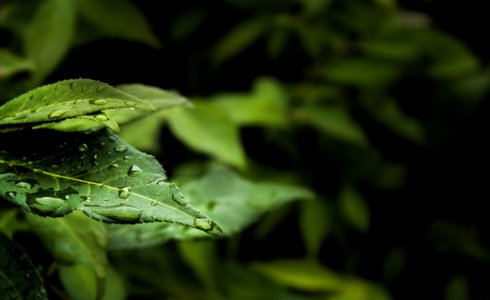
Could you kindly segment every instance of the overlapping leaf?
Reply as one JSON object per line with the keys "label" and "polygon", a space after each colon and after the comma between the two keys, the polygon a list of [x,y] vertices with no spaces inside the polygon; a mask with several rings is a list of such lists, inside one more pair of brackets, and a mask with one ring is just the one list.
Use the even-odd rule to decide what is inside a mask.
{"label": "overlapping leaf", "polygon": [[92,80],[82,79],[76,80],[67,80],[39,87],[15,98],[0,107],[0,129],[10,126],[22,126],[26,124],[52,122],[90,114],[95,114],[104,110],[119,108],[133,108],[151,111],[155,109],[149,104],[140,99],[112,87],[104,83]]}
{"label": "overlapping leaf", "polygon": [[88,133],[62,133],[48,130],[42,131],[25,131],[3,134],[0,145],[0,196],[17,204],[27,211],[46,216],[59,217],[67,214],[74,210],[79,210],[97,220],[116,223],[168,222],[181,224],[197,228],[214,235],[220,235],[220,228],[212,221],[194,209],[184,198],[175,184],[168,182],[161,165],[152,157],[138,151],[125,143],[112,133],[106,129]]}
{"label": "overlapping leaf", "polygon": [[[223,231],[224,235],[232,235],[248,226],[264,213],[290,201],[298,199],[308,199],[313,197],[313,193],[306,189],[292,185],[272,182],[252,182],[241,177],[229,170],[220,168],[211,171],[200,179],[188,183],[183,186],[183,192],[200,211],[204,212],[219,224]],[[143,224],[130,227],[111,226],[109,233],[109,249],[119,249],[149,246],[164,242],[170,239],[179,239],[183,240],[197,238],[205,236],[198,231],[189,229],[185,230],[169,224]]]}

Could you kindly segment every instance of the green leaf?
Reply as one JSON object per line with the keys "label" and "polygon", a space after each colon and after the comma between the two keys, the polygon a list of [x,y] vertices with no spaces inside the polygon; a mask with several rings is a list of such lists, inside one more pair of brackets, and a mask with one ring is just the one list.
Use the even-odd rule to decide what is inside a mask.
{"label": "green leaf", "polygon": [[6,49],[0,49],[0,80],[7,78],[21,72],[27,71],[31,71],[34,67],[33,63],[27,59],[21,57],[13,53]]}
{"label": "green leaf", "polygon": [[46,216],[59,217],[67,214],[74,210],[79,210],[99,221],[120,223],[171,222],[198,228],[214,235],[220,235],[220,229],[215,223],[194,209],[184,198],[175,184],[168,182],[161,165],[152,157],[138,151],[125,143],[110,131],[104,130],[87,133],[64,133],[53,131],[38,130],[2,134],[0,146],[0,196],[17,204],[27,211]]}
{"label": "green leaf", "polygon": [[14,242],[2,233],[0,231],[0,296],[4,299],[48,299],[45,289],[44,289],[41,277],[31,261],[24,251]]}
{"label": "green leaf", "polygon": [[[30,214],[26,214],[26,218],[31,226],[31,230],[35,232],[53,256],[56,261],[64,266],[69,266],[60,268],[60,275],[62,280],[68,276],[68,280],[74,278],[82,282],[85,287],[86,292],[95,295],[102,295],[104,288],[104,282],[106,275],[107,261],[106,252],[105,252],[107,244],[105,227],[99,222],[95,222],[80,212],[76,212],[62,218],[45,218]],[[77,290],[72,291],[67,287],[68,292],[77,292]],[[92,284],[87,284],[90,279]]]}
{"label": "green leaf", "polygon": [[282,260],[260,263],[255,263],[251,266],[256,270],[279,283],[294,288],[307,291],[331,291],[340,288],[344,282],[344,278],[335,272],[331,271],[315,262],[308,260],[294,260]]}
{"label": "green leaf", "polygon": [[106,35],[110,37],[115,37],[137,42],[142,42],[157,48],[161,46],[157,36],[153,32],[143,13],[134,5],[130,1],[122,0],[106,0],[102,1],[96,0],[77,0],[76,3],[81,14],[84,19],[96,27],[98,31],[102,31]]}
{"label": "green leaf", "polygon": [[97,289],[98,285],[96,276],[93,269],[86,265],[80,264],[69,266],[61,266],[59,269],[59,276],[60,280],[71,299],[76,300],[93,300],[100,299],[100,294],[97,293]]}
{"label": "green leaf", "polygon": [[449,282],[446,287],[445,292],[445,300],[467,300],[471,299],[471,295],[468,281],[465,277],[459,276],[454,276]]}
{"label": "green leaf", "polygon": [[144,101],[98,81],[83,79],[76,80],[67,80],[39,87],[15,98],[0,107],[0,126],[9,125],[17,125],[30,123],[51,122],[83,115],[91,114],[95,114],[103,110],[119,108],[133,108],[151,111],[155,109],[149,104]]}
{"label": "green leaf", "polygon": [[26,56],[36,64],[35,82],[39,82],[49,74],[61,61],[70,48],[75,28],[75,9],[72,1],[60,0],[46,0],[41,3],[28,26],[24,35],[24,48]]}
{"label": "green leaf", "polygon": [[127,284],[122,276],[113,268],[109,268],[107,274],[106,287],[105,292],[101,300],[124,300],[128,298],[126,288]]}
{"label": "green leaf", "polygon": [[349,112],[343,106],[304,106],[296,110],[294,117],[297,122],[309,125],[314,127],[326,134],[345,141],[356,144],[364,145],[368,143],[367,139],[360,125],[351,117]]}
{"label": "green leaf", "polygon": [[315,201],[308,201],[303,203],[302,209],[300,212],[300,227],[306,250],[308,255],[315,257],[318,255],[324,239],[332,230],[333,224],[331,209],[325,200],[319,199]]}
{"label": "green leaf", "polygon": [[370,59],[353,58],[349,59],[341,60],[328,66],[325,73],[326,79],[342,84],[363,88],[380,87],[387,85],[393,81],[398,77],[400,71],[396,65],[383,61],[378,61]]}
{"label": "green leaf", "polygon": [[209,103],[194,101],[195,109],[184,109],[172,112],[168,118],[170,128],[175,136],[192,149],[212,156],[221,161],[240,168],[244,168],[246,164],[245,155],[240,141],[238,129],[225,111]]}
{"label": "green leaf", "polygon": [[253,90],[250,94],[225,94],[214,97],[213,103],[225,110],[235,124],[247,126],[253,125],[264,126],[273,126],[282,127],[288,125],[288,120],[286,112],[286,105],[287,97],[283,89],[277,81],[271,78],[260,78],[255,82]]}
{"label": "green leaf", "polygon": [[268,24],[261,18],[257,18],[246,21],[239,24],[233,28],[217,43],[213,52],[213,58],[214,62],[219,64],[232,58],[254,43],[262,34]]}
{"label": "green leaf", "polygon": [[[254,182],[244,179],[228,169],[219,168],[210,171],[200,179],[188,183],[183,186],[182,191],[190,200],[197,209],[205,213],[218,223],[223,230],[223,235],[228,236],[240,231],[255,221],[266,212],[275,209],[279,206],[298,199],[309,199],[314,196],[312,192],[304,188],[292,185],[272,182]],[[152,246],[172,239],[185,240],[206,237],[198,231],[180,228],[170,224],[138,224],[130,227],[118,226],[109,226],[109,249],[122,249]]]}
{"label": "green leaf", "polygon": [[301,199],[309,199],[313,197],[313,193],[304,188],[292,185],[272,182],[254,182],[244,179],[228,169],[218,168],[211,171],[198,180],[187,183],[182,188],[183,193],[189,197],[195,205],[204,211],[213,216],[214,220],[222,226],[224,234],[230,235],[241,230],[255,221],[262,214],[279,206],[294,200]]}
{"label": "green leaf", "polygon": [[369,209],[365,201],[360,194],[351,187],[347,187],[340,193],[339,204],[339,209],[342,216],[347,223],[356,229],[362,232],[368,232],[370,223],[370,218]]}
{"label": "green leaf", "polygon": [[120,129],[118,124],[111,118],[107,114],[103,113],[100,113],[95,115],[87,115],[77,116],[72,118],[64,119],[58,122],[43,123],[39,125],[33,126],[32,129],[51,129],[65,132],[82,131],[86,131],[92,129],[96,129],[106,127],[117,133]]}

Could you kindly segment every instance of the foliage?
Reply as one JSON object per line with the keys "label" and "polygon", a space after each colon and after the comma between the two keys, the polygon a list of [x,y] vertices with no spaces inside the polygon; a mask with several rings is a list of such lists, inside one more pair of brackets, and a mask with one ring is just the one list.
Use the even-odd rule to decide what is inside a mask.
{"label": "foliage", "polygon": [[[480,199],[486,183],[471,166],[482,166],[488,150],[476,128],[485,126],[490,76],[482,57],[472,52],[474,48],[445,30],[430,1],[416,1],[420,6],[399,1],[323,0],[185,2],[164,5],[164,11],[151,1],[109,0],[7,0],[0,2],[0,253],[0,296],[11,299],[334,299],[339,300],[392,299],[486,299],[489,261],[485,215]],[[175,88],[191,100],[168,88]]]}

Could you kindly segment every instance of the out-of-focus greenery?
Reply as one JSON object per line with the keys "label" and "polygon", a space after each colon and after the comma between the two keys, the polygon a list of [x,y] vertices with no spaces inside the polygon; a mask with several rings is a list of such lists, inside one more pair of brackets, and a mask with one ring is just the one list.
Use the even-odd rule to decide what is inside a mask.
{"label": "out-of-focus greenery", "polygon": [[[230,227],[227,239],[215,240],[167,241],[180,236],[171,227],[129,232],[108,228],[114,251],[109,252],[105,299],[330,299],[342,300],[421,299],[488,299],[490,295],[486,286],[490,275],[488,218],[485,211],[487,149],[481,130],[487,123],[490,74],[483,57],[476,56],[470,46],[439,26],[431,1],[417,1],[427,12],[411,10],[395,0],[236,0],[164,2],[118,0],[3,0],[0,4],[0,98],[2,102],[40,84],[70,78],[93,78],[116,85],[134,82],[176,89],[192,101],[192,107],[178,107],[135,120],[120,127],[123,140],[158,157],[176,182],[207,211],[224,221],[253,214],[255,222],[239,233]],[[13,209],[0,202],[0,230],[18,241],[39,267],[51,299],[92,299],[96,285],[83,266],[59,266],[46,251],[36,251],[27,221]],[[118,250],[117,240],[124,235],[134,234],[142,247],[132,250]],[[313,190],[314,199],[293,202],[302,195]],[[243,208],[233,203],[245,199],[249,207]],[[254,208],[269,212],[259,217]],[[87,287],[86,294],[77,293]]]}

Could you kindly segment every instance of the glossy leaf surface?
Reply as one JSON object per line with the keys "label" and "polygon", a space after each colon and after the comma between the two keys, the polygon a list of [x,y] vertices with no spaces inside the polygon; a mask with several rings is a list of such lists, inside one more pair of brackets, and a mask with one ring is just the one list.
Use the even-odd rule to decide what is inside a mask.
{"label": "glossy leaf surface", "polygon": [[220,235],[220,229],[215,223],[194,209],[184,198],[175,184],[168,182],[162,167],[154,158],[137,150],[126,144],[115,135],[106,130],[88,133],[64,133],[37,130],[4,134],[0,142],[0,195],[17,204],[27,211],[44,216],[59,217],[67,214],[74,210],[79,210],[97,220],[112,223],[173,222],[201,229],[211,234]]}

